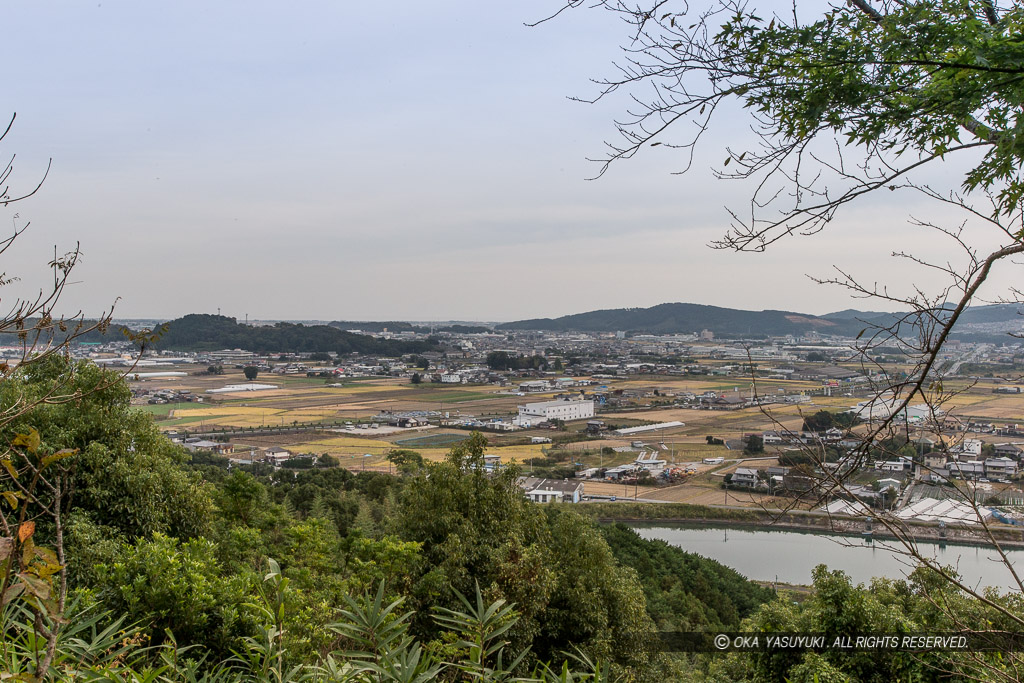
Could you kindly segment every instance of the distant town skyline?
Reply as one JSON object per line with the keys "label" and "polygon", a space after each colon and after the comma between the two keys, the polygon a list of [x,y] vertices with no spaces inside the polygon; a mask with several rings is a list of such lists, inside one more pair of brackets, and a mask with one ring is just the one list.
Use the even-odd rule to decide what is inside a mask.
{"label": "distant town skyline", "polygon": [[[893,310],[877,301],[849,299],[842,290],[813,284],[806,275],[828,277],[836,264],[867,282],[933,286],[933,275],[889,258],[908,243],[926,257],[945,257],[929,233],[907,225],[908,214],[928,215],[927,205],[854,204],[821,234],[784,240],[762,254],[739,254],[707,248],[729,225],[724,205],[743,206],[746,189],[714,178],[727,146],[740,143],[749,122],[737,111],[710,131],[688,175],[672,175],[686,164],[679,151],[651,148],[592,182],[594,163],[628,102],[625,94],[593,106],[569,100],[597,93],[590,79],[612,74],[624,27],[604,12],[576,11],[533,29],[523,25],[551,13],[551,2],[477,3],[370,5],[182,2],[162,5],[130,2],[19,4],[7,10],[7,51],[19,56],[7,80],[6,111],[18,116],[2,150],[16,157],[11,193],[37,183],[52,156],[52,171],[37,196],[7,209],[13,224],[33,223],[12,250],[5,275],[22,278],[4,294],[30,296],[43,285],[55,243],[62,252],[80,242],[84,258],[64,296],[62,311],[96,315],[117,299],[117,318],[172,318],[195,311],[264,319],[505,321],[681,301],[752,310],[780,309],[819,314],[850,308]],[[993,277],[993,293],[1012,280],[1000,270]]]}

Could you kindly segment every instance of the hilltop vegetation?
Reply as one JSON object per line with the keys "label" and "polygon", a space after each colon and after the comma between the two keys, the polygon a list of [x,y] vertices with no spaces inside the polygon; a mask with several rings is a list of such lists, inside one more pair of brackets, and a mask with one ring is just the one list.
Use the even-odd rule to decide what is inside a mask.
{"label": "hilltop vegetation", "polygon": [[848,334],[854,326],[850,321],[838,321],[804,314],[782,311],[747,311],[706,305],[683,303],[667,303],[648,308],[612,309],[569,315],[553,319],[547,318],[517,321],[498,325],[498,330],[534,330],[611,332],[619,330],[657,334],[696,333],[708,329],[721,336],[752,336],[798,334],[811,330],[832,334]]}
{"label": "hilltop vegetation", "polygon": [[356,353],[391,356],[428,351],[438,348],[434,341],[401,341],[377,339],[366,335],[355,334],[326,325],[306,325],[281,322],[271,326],[250,326],[238,323],[234,318],[205,314],[190,314],[166,324],[166,330],[156,343],[157,348],[186,351],[206,351],[237,348],[258,353],[287,352],[335,352],[342,355]]}
{"label": "hilltop vegetation", "polygon": [[[647,308],[607,309],[558,317],[523,320],[497,325],[496,330],[527,330],[609,332],[621,331],[656,334],[695,334],[707,329],[722,337],[751,337],[799,335],[812,331],[824,334],[855,336],[867,326],[886,327],[893,325],[900,319],[899,314],[859,311],[850,309],[821,316],[778,310],[751,311],[688,303],[667,303]],[[1003,323],[1021,325],[1019,306],[1012,303],[971,307],[962,316],[955,335],[962,337],[978,335],[963,326],[981,323]]]}

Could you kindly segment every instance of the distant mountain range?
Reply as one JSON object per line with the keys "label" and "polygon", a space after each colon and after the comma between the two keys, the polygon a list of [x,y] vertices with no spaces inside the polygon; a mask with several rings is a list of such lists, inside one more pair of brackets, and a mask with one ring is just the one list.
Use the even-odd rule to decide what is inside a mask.
{"label": "distant mountain range", "polygon": [[[328,324],[306,324],[282,321],[272,325],[242,325],[232,317],[192,314],[167,323],[168,329],[156,344],[158,348],[194,351],[239,348],[255,351],[333,351],[341,353],[393,354],[418,353],[439,348],[435,341],[405,341],[376,339],[365,334],[352,334],[348,330],[428,333],[432,332],[471,333],[518,330],[682,334],[700,333],[704,328],[723,338],[763,338],[767,336],[800,335],[813,331],[823,334],[854,337],[866,328],[890,327],[898,320],[899,314],[849,309],[819,316],[783,310],[752,311],[688,303],[668,303],[646,308],[607,309],[552,318],[539,318],[498,324],[424,323],[414,324],[402,321],[366,322],[335,321]],[[1024,305],[997,304],[973,307],[964,312],[952,336],[968,341],[1003,343],[1012,341],[1007,332],[1024,332]],[[115,322],[105,334],[93,332],[81,338],[81,342],[98,342],[120,337],[123,323]]]}
{"label": "distant mountain range", "polygon": [[[767,336],[800,335],[813,331],[823,334],[855,336],[868,326],[889,326],[898,319],[898,314],[849,309],[820,316],[781,310],[751,311],[688,303],[668,303],[646,308],[608,309],[553,318],[528,319],[497,325],[497,330],[518,330],[608,332],[620,331],[657,334],[679,334],[698,333],[706,329],[721,337],[731,338],[742,337],[754,338]],[[1014,304],[999,304],[969,308],[962,316],[955,331],[960,336],[990,336],[1024,328],[1024,319],[1021,315],[1022,307]]]}

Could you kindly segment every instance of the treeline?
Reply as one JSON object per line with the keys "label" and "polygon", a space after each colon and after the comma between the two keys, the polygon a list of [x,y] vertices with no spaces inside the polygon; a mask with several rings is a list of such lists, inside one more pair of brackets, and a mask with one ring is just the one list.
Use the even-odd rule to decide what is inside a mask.
{"label": "treeline", "polygon": [[526,356],[511,353],[504,351],[494,351],[489,353],[486,358],[486,363],[490,369],[499,371],[532,369],[535,370],[546,370],[548,367],[548,362],[546,358],[538,355]]}
{"label": "treeline", "polygon": [[831,320],[816,316],[784,311],[749,311],[689,303],[667,303],[647,308],[610,309],[594,311],[555,318],[534,319],[505,323],[497,326],[496,330],[533,330],[605,332],[626,331],[661,334],[696,333],[708,328],[720,336],[752,336],[798,334],[811,330],[833,334],[856,334],[865,325],[847,320]]}
{"label": "treeline", "polygon": [[378,339],[365,335],[351,333],[326,325],[307,325],[280,322],[272,326],[251,326],[238,323],[234,318],[204,314],[191,314],[167,323],[162,334],[155,344],[156,348],[186,351],[207,351],[237,348],[257,353],[288,352],[335,352],[341,355],[356,353],[386,356],[392,356],[436,350],[438,346],[437,341],[403,341]]}

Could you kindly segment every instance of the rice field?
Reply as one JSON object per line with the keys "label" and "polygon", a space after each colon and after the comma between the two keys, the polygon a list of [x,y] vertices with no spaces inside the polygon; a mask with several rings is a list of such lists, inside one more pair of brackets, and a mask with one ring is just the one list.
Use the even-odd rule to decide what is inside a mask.
{"label": "rice field", "polygon": [[[210,396],[204,390],[244,382],[240,371],[230,370],[219,376],[197,375],[174,379],[165,385],[152,382],[153,388],[190,389],[208,402],[141,406],[164,428],[254,427],[362,420],[384,411],[433,410],[480,417],[511,416],[522,403],[551,400],[552,394],[517,395],[504,388],[460,385],[413,385],[402,379],[343,380],[345,386],[329,387],[324,379],[261,374],[257,381],[279,385],[279,390]],[[494,440],[486,452],[500,456],[505,463],[523,463],[552,449],[570,452],[566,462],[581,462],[585,467],[610,466],[633,461],[635,452],[607,454],[600,449],[628,445],[635,439],[655,448],[660,457],[678,463],[698,463],[705,458],[740,455],[723,447],[707,445],[705,436],[734,440],[747,433],[779,428],[800,430],[803,416],[823,409],[844,411],[863,399],[845,396],[815,397],[808,403],[771,405],[730,411],[717,411],[662,407],[651,410],[623,410],[598,414],[597,418],[609,423],[630,424],[681,421],[684,427],[625,436],[608,433],[603,439],[559,445],[543,444],[499,445],[523,439],[524,433],[487,435]],[[382,434],[369,429],[365,435],[299,433],[282,435],[257,435],[237,441],[267,446],[280,445],[298,452],[331,453],[350,469],[388,469],[387,453],[394,448],[410,448],[432,462],[444,459],[452,445],[469,436],[467,432],[433,429]],[[972,387],[966,382],[950,382],[945,389],[962,388],[966,391],[953,397],[945,408],[959,417],[1024,422],[1024,395],[993,394],[989,383]],[[603,381],[607,388],[666,393],[717,391],[750,395],[750,380],[744,377],[684,378],[654,376]],[[727,495],[704,476],[681,485],[663,489],[641,489],[640,496],[682,502],[721,504]],[[757,381],[758,394],[773,395],[782,387],[788,392],[821,389],[818,383],[786,380]],[[759,504],[762,499],[739,501],[739,492],[730,492],[729,504]],[[587,482],[587,488],[608,486],[621,491],[622,485]],[[569,430],[581,429],[582,423],[570,424]],[[663,440],[667,448],[656,448]],[[554,435],[546,431],[532,434]]]}

